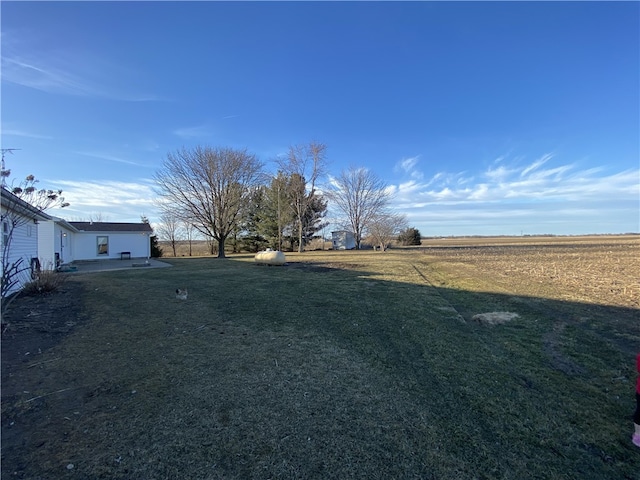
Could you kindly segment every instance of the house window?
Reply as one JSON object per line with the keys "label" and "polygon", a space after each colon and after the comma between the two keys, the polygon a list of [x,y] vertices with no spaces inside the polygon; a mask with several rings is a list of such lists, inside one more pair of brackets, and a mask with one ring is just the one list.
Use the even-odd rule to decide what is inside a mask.
{"label": "house window", "polygon": [[32,235],[32,227],[31,225],[27,225],[27,231],[26,233],[27,237],[31,237]]}
{"label": "house window", "polygon": [[108,236],[98,236],[97,239],[97,254],[100,255],[108,256]]}

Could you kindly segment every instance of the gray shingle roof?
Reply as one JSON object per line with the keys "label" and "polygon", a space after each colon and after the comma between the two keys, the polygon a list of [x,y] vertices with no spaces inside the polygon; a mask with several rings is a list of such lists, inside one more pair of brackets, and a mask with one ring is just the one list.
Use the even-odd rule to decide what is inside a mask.
{"label": "gray shingle roof", "polygon": [[126,223],[104,222],[67,222],[80,231],[91,232],[146,232],[150,233],[153,231],[151,226],[146,223]]}

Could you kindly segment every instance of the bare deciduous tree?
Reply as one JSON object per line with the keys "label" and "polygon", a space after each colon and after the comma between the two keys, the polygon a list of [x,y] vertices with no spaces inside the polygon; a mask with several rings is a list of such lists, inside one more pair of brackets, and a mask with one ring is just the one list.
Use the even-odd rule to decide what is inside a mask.
{"label": "bare deciduous tree", "polygon": [[218,257],[225,257],[224,247],[227,237],[233,232],[252,186],[258,182],[262,165],[255,156],[246,151],[227,148],[198,147],[191,149],[184,148],[168,155],[161,170],[154,176],[164,202],[181,213],[181,217],[192,219],[194,227],[207,238],[211,238],[217,242]]}
{"label": "bare deciduous tree", "polygon": [[379,247],[381,251],[386,251],[392,240],[397,237],[400,232],[407,226],[407,219],[405,215],[396,213],[387,212],[383,212],[374,216],[368,227],[368,232],[375,244]]}
{"label": "bare deciduous tree", "polygon": [[90,222],[100,223],[103,222],[108,222],[109,220],[108,216],[106,215],[102,212],[94,212],[89,215],[88,220]]}
{"label": "bare deciduous tree", "polygon": [[183,223],[176,212],[169,209],[163,209],[162,213],[160,217],[160,222],[156,230],[161,239],[168,241],[172,249],[173,255],[176,258],[176,246],[181,237]]}
{"label": "bare deciduous tree", "polygon": [[376,216],[385,211],[391,196],[386,184],[372,172],[364,168],[350,168],[341,172],[339,177],[333,179],[328,190],[325,194],[344,217],[344,224],[350,227],[354,235],[357,249],[360,249],[362,238],[367,228]]}
{"label": "bare deciduous tree", "polygon": [[316,185],[319,179],[325,173],[326,163],[326,144],[311,142],[307,145],[301,145],[291,146],[287,156],[279,161],[279,165],[283,174],[289,178],[289,194],[291,201],[291,206],[297,219],[298,251],[302,252],[304,244],[303,242],[304,220],[316,196]]}
{"label": "bare deciduous tree", "polygon": [[194,232],[195,228],[191,220],[184,220],[182,223],[182,229],[185,235],[185,237],[188,243],[188,255],[192,257],[192,248],[194,237]]}

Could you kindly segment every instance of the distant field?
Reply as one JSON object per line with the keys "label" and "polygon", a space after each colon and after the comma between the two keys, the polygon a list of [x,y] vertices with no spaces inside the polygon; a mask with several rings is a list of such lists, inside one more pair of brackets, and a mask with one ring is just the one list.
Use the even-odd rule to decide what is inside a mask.
{"label": "distant field", "polygon": [[465,275],[475,280],[465,283],[466,288],[480,288],[498,292],[540,296],[544,298],[640,308],[640,236],[591,236],[587,237],[529,237],[486,239],[463,239],[450,242],[444,241],[423,242],[423,253],[432,257],[450,282]]}
{"label": "distant field", "polygon": [[487,246],[506,245],[548,245],[571,244],[610,244],[633,243],[640,238],[638,234],[628,235],[595,235],[573,236],[520,236],[474,237],[450,237],[424,238],[422,241],[422,246],[479,246],[483,245]]}
{"label": "distant field", "polygon": [[[556,236],[482,237],[451,237],[423,238],[421,247],[440,246],[479,246],[484,245],[488,246],[505,245],[547,245],[572,244],[625,243],[640,238],[640,235],[592,235],[588,236]],[[176,247],[176,257],[190,256],[207,256],[211,255],[209,246],[206,241],[199,240],[191,242],[191,253],[188,241],[178,241]],[[332,245],[330,241],[321,242],[315,241],[309,250],[330,250]],[[169,243],[161,240],[158,245],[163,249],[165,257],[173,257],[173,251]],[[395,247],[398,248],[420,248],[419,246],[405,247]]]}
{"label": "distant field", "polygon": [[[201,479],[393,479],[639,479],[640,453],[630,442],[634,404],[635,354],[640,344],[639,280],[640,276],[640,237],[537,237],[425,240],[422,246],[388,251],[313,251],[287,254],[287,267],[256,266],[250,253],[223,258],[165,258],[174,268],[117,271],[71,276],[62,293],[46,297],[28,297],[15,300],[2,341],[2,474],[8,478]],[[188,301],[176,300],[174,290],[188,287]],[[490,318],[506,319],[504,324],[490,325]]]}

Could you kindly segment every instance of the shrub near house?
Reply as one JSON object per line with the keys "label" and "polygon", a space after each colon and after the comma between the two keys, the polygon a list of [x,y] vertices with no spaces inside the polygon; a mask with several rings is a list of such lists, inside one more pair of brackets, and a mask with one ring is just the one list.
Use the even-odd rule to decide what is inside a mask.
{"label": "shrub near house", "polygon": [[21,289],[24,284],[31,279],[31,270],[36,264],[38,257],[38,230],[39,222],[48,221],[51,217],[37,208],[21,199],[3,187],[1,191],[1,211],[0,218],[2,226],[2,268],[1,291],[3,299],[9,295]]}

